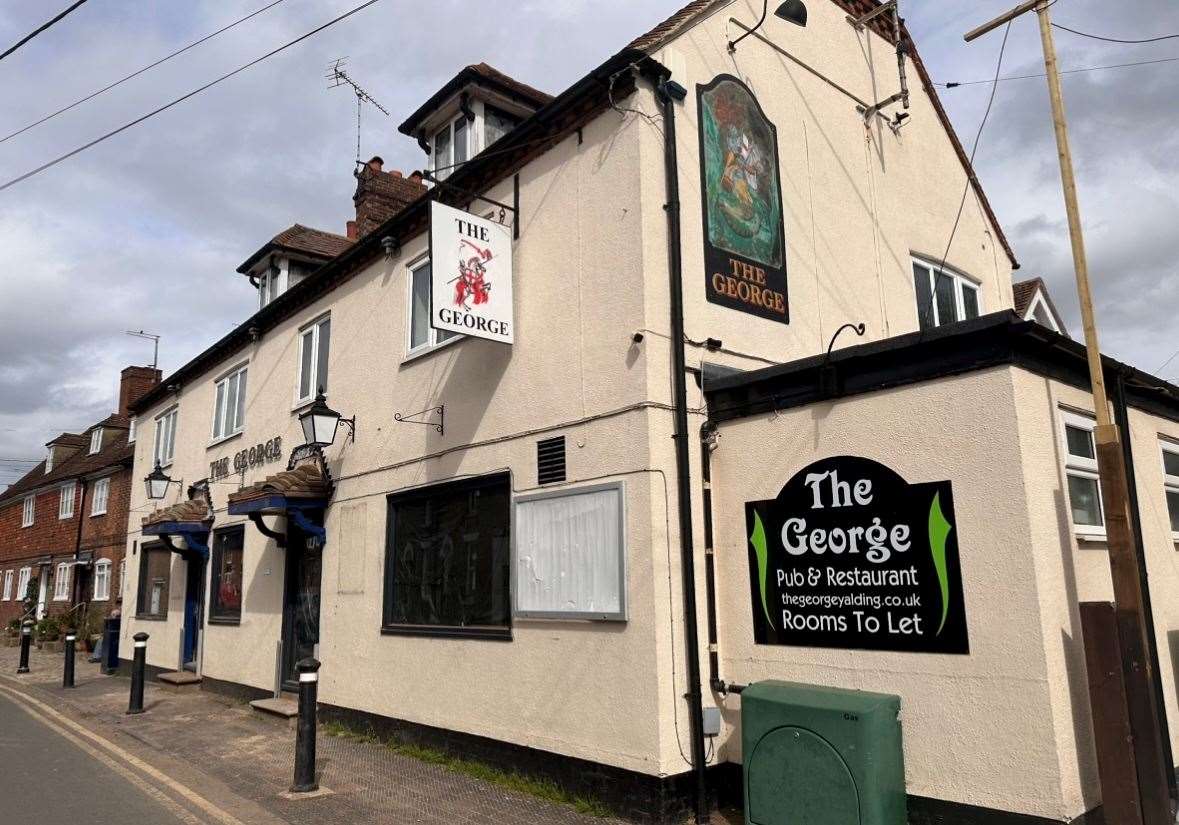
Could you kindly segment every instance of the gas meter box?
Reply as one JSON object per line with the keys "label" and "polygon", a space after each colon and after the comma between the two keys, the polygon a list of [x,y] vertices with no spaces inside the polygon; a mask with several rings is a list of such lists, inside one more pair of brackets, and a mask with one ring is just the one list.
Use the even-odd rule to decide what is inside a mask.
{"label": "gas meter box", "polygon": [[776,681],[764,681],[747,687],[741,694],[742,740],[746,824],[752,825],[906,825],[906,804],[899,696]]}

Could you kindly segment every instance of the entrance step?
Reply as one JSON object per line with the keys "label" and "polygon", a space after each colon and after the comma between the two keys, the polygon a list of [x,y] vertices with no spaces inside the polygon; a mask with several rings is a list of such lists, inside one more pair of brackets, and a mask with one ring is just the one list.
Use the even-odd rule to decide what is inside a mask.
{"label": "entrance step", "polygon": [[186,693],[200,691],[201,677],[189,671],[180,671],[178,672],[167,672],[159,674],[158,679],[164,688],[174,693]]}
{"label": "entrance step", "polygon": [[249,703],[254,710],[266,717],[284,722],[292,727],[296,724],[298,715],[298,704],[295,698],[284,696],[277,698],[269,698],[254,700]]}

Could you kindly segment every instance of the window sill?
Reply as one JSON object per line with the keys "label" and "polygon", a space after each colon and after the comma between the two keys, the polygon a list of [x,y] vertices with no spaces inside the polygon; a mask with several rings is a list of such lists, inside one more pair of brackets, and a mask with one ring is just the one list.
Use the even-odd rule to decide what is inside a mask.
{"label": "window sill", "polygon": [[382,635],[424,637],[459,639],[480,639],[492,641],[512,642],[512,628],[494,628],[458,627],[410,625],[383,625],[380,631]]}
{"label": "window sill", "polygon": [[296,400],[291,408],[292,414],[297,414],[309,407],[314,403],[315,397],[306,399]]}
{"label": "window sill", "polygon": [[244,433],[244,428],[243,430],[211,440],[207,445],[206,450],[211,449],[225,443],[241,437]]}
{"label": "window sill", "polygon": [[91,599],[92,602],[106,602],[110,601],[109,596],[105,597],[98,597],[96,596]]}
{"label": "window sill", "polygon": [[224,626],[231,626],[235,627],[240,626],[241,622],[240,618],[210,617],[206,621],[208,625]]}
{"label": "window sill", "polygon": [[137,614],[133,617],[138,621],[148,621],[167,622],[167,615],[162,616],[146,614]]}
{"label": "window sill", "polygon": [[1098,532],[1080,531],[1076,531],[1075,534],[1078,541],[1088,543],[1107,543],[1107,535],[1104,531]]}
{"label": "window sill", "polygon": [[425,346],[410,350],[402,360],[400,365],[405,365],[427,357],[447,348],[464,340],[467,336],[461,334],[442,342],[431,346]]}
{"label": "window sill", "polygon": [[93,512],[90,515],[91,518],[104,516],[107,515],[107,510],[103,510],[105,511]]}

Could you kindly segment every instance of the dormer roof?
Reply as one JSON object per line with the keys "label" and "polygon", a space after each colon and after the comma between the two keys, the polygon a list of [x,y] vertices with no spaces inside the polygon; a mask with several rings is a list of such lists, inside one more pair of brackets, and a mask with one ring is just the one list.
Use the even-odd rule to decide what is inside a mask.
{"label": "dormer roof", "polygon": [[295,224],[276,235],[253,254],[236,269],[239,274],[250,274],[255,265],[273,252],[293,253],[302,258],[321,263],[328,261],[350,248],[354,241],[344,236],[308,227],[299,224]]}
{"label": "dormer roof", "polygon": [[412,137],[436,113],[445,107],[452,99],[471,87],[482,88],[503,96],[532,113],[553,101],[553,96],[514,79],[484,62],[466,66],[406,119],[398,128],[401,133]]}
{"label": "dormer roof", "polygon": [[1023,320],[1034,320],[1065,335],[1069,335],[1064,322],[1052,299],[1045,283],[1040,277],[1013,283],[1014,310]]}

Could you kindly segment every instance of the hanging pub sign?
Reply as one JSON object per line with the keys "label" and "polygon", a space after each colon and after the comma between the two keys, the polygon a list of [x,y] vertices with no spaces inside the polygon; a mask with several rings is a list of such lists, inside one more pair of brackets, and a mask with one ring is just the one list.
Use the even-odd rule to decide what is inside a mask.
{"label": "hanging pub sign", "polygon": [[434,328],[510,344],[514,338],[512,283],[513,278],[512,231],[500,223],[433,201],[431,205],[429,238],[432,276],[431,305],[431,324]]}
{"label": "hanging pub sign", "polygon": [[776,127],[767,118],[750,90],[737,78],[723,73],[706,85],[697,85],[707,299],[711,302],[779,322],[789,323],[782,196],[780,185]]}
{"label": "hanging pub sign", "polygon": [[802,469],[783,487],[775,500],[746,503],[754,634],[757,644],[957,654],[969,653],[951,482],[909,484],[890,468],[865,458],[844,456],[825,459]]}

